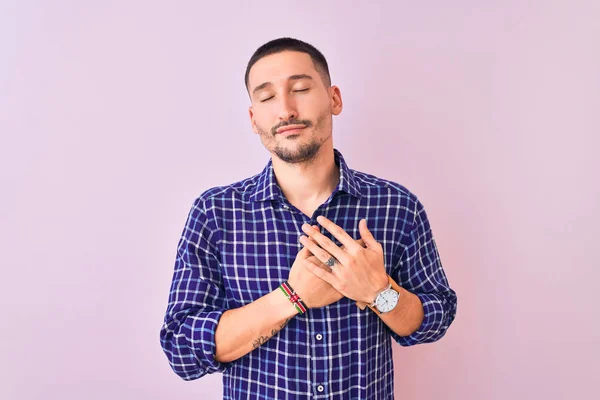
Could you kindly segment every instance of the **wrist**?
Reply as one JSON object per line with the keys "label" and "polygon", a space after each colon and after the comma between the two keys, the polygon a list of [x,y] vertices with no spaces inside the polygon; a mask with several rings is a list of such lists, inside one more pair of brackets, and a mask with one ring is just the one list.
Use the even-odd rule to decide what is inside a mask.
{"label": "wrist", "polygon": [[284,296],[296,309],[298,314],[303,314],[307,312],[308,308],[306,305],[290,284],[289,281],[284,281],[279,287],[280,291]]}
{"label": "wrist", "polygon": [[390,283],[390,280],[389,275],[386,274],[384,279],[381,280],[376,289],[369,297],[370,301],[367,302],[368,305],[372,305],[375,301],[378,295],[382,292],[387,289]]}
{"label": "wrist", "polygon": [[295,317],[298,313],[297,309],[294,306],[282,293],[280,288],[278,287],[268,295],[270,299],[270,310],[275,314],[282,320]]}
{"label": "wrist", "polygon": [[395,309],[398,304],[400,296],[399,286],[395,282],[388,274],[388,284],[383,290],[379,292],[374,301],[369,306],[372,310],[379,314],[383,314],[388,313]]}

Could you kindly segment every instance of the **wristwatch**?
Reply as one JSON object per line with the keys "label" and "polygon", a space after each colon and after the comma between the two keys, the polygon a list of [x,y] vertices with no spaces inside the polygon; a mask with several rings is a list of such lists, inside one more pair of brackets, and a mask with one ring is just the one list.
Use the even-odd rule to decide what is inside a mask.
{"label": "wristwatch", "polygon": [[393,310],[397,306],[400,295],[398,291],[392,288],[394,283],[392,278],[388,275],[389,285],[377,295],[373,303],[368,306],[375,311],[381,314],[387,313]]}

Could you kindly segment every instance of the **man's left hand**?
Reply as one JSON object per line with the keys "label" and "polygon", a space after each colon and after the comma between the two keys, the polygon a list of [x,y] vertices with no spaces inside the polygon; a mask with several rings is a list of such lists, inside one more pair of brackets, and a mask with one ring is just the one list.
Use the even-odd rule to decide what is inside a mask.
{"label": "man's left hand", "polygon": [[304,263],[305,267],[314,274],[330,284],[343,295],[351,299],[368,304],[374,301],[377,294],[387,286],[388,280],[384,265],[383,246],[375,240],[368,228],[364,219],[359,222],[359,232],[366,247],[362,247],[359,243],[340,227],[323,216],[319,216],[316,221],[329,232],[343,245],[343,249],[339,247],[331,240],[306,223],[301,228],[311,240],[305,237],[301,237],[300,242],[312,252],[321,262],[326,264],[330,258],[334,257],[335,261],[330,273],[307,259]]}

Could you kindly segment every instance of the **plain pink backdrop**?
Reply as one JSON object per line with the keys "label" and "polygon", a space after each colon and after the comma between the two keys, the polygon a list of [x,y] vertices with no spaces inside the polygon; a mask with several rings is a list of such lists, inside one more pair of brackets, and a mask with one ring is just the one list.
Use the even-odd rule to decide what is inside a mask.
{"label": "plain pink backdrop", "polygon": [[279,36],[292,36],[314,43],[329,59],[333,82],[342,89],[344,112],[334,119],[334,143],[353,168],[402,183],[419,196],[428,212],[447,276],[459,295],[457,319],[443,340],[406,349],[394,344],[397,399],[595,399],[600,347],[598,250],[595,245],[599,235],[600,1],[380,1],[376,2],[304,1],[201,2],[197,1],[4,1],[0,2],[0,199],[1,281],[0,399],[218,399],[221,395],[221,374],[186,383],[172,373],[158,341],[166,304],[177,242],[193,199],[209,187],[230,183],[260,172],[270,157],[250,128],[243,74],[247,60],[259,45]]}

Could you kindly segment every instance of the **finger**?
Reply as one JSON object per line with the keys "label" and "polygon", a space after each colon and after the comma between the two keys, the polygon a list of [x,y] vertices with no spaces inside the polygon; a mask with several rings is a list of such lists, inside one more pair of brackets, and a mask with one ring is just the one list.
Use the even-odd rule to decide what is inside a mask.
{"label": "finger", "polygon": [[[303,225],[302,229],[310,239],[311,239],[330,255],[334,256],[337,260],[343,264],[348,262],[348,254],[327,237],[319,232],[315,230],[307,228],[307,226]],[[318,255],[317,253],[312,253],[318,256],[323,262],[327,261],[322,258],[324,257]],[[330,257],[328,255],[327,259]]]}
{"label": "finger", "polygon": [[[363,240],[362,239],[358,239],[356,242],[361,246],[364,248],[365,247],[366,247]],[[343,246],[339,247],[343,250],[345,250],[345,246]]]}
{"label": "finger", "polygon": [[[316,231],[320,231],[320,227],[319,229],[318,225],[312,225],[312,229],[313,227]],[[315,243],[316,243],[312,238],[308,237],[308,239],[314,242]]]}
{"label": "finger", "polygon": [[325,264],[331,257],[331,253],[325,250],[312,240],[305,236],[301,236],[301,243],[319,260]]}
{"label": "finger", "polygon": [[328,272],[332,272],[332,269],[328,266],[319,260],[316,256],[313,255],[308,258],[305,260],[312,263],[317,266],[317,267],[325,270]]}
{"label": "finger", "polygon": [[372,234],[368,229],[367,226],[366,219],[361,219],[359,222],[359,232],[367,247],[372,247],[377,244],[377,242]]}
{"label": "finger", "polygon": [[331,285],[335,288],[336,277],[331,273],[326,271],[325,270],[318,267],[311,262],[307,260],[302,264],[308,269],[308,270],[316,276],[325,281]]}
{"label": "finger", "polygon": [[356,250],[359,246],[353,238],[343,229],[325,217],[323,216],[317,217],[317,221],[341,243],[349,250]]}
{"label": "finger", "polygon": [[311,256],[312,255],[310,251],[306,247],[302,247],[302,248],[297,254],[296,259],[305,259]]}

